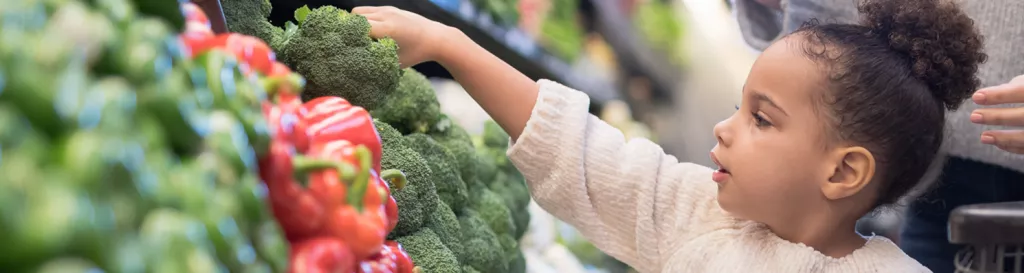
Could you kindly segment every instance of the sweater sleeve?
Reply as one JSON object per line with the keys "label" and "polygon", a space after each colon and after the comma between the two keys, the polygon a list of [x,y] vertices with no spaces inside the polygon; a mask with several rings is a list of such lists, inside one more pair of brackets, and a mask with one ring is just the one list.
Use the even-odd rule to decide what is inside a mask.
{"label": "sweater sleeve", "polygon": [[576,228],[601,250],[643,272],[659,272],[669,254],[671,240],[680,236],[692,225],[703,221],[689,221],[717,207],[713,201],[717,187],[710,179],[711,169],[694,164],[680,163],[673,157],[665,154],[659,146],[645,139],[626,140],[621,132],[588,112],[589,101],[586,95],[550,81],[540,81],[541,90],[531,116],[521,136],[512,145],[508,152],[511,161],[524,174],[532,196],[542,208]]}

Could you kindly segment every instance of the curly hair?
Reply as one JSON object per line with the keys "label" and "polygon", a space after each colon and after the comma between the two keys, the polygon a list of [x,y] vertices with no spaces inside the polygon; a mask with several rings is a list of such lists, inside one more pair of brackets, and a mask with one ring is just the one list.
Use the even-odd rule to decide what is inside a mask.
{"label": "curly hair", "polygon": [[895,203],[919,183],[937,154],[944,138],[945,110],[956,110],[977,88],[980,81],[977,76],[978,66],[988,58],[983,51],[983,39],[972,21],[954,2],[945,0],[865,0],[858,7],[862,18],[860,25],[842,24],[820,24],[816,21],[808,22],[793,35],[802,35],[804,53],[826,69],[828,91],[821,99],[829,109],[829,124],[837,141],[866,147],[877,160],[878,172],[875,181],[881,184],[876,207]]}

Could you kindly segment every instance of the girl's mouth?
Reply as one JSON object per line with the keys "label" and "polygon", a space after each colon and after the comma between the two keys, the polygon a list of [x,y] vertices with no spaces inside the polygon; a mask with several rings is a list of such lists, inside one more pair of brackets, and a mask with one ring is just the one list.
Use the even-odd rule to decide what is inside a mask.
{"label": "girl's mouth", "polygon": [[712,160],[719,168],[712,174],[712,180],[718,183],[721,183],[727,180],[731,175],[731,174],[721,163],[715,155],[712,151],[710,155]]}

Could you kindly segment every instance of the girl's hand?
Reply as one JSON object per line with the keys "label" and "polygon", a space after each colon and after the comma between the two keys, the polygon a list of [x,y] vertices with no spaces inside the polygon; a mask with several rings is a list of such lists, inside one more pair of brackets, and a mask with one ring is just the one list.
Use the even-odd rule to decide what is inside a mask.
{"label": "girl's hand", "polygon": [[[1003,150],[1018,154],[1024,154],[1024,107],[1013,108],[1007,107],[1005,108],[988,108],[975,110],[971,116],[971,121],[980,124],[1010,126],[1017,127],[1012,130],[996,130],[984,132],[981,137],[982,143],[994,145]],[[981,89],[973,95],[973,101],[980,105],[996,105],[1016,103],[1024,103],[1024,75],[1020,75],[1005,84]]]}
{"label": "girl's hand", "polygon": [[389,7],[357,7],[352,10],[353,13],[366,17],[371,25],[371,36],[375,38],[389,37],[395,40],[399,46],[399,57],[400,63],[403,68],[409,67],[423,62],[434,61],[441,56],[445,47],[441,45],[453,35],[457,34],[458,30],[428,19],[414,13],[387,6]]}

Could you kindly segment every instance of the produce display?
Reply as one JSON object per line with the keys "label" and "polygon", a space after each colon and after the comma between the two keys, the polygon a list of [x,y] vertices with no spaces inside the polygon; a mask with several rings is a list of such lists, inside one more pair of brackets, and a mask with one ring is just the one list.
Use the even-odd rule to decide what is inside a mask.
{"label": "produce display", "polygon": [[369,25],[365,18],[331,6],[298,9],[295,13],[295,23],[289,22],[282,28],[266,22],[272,6],[265,0],[221,0],[229,30],[262,38],[279,54],[282,62],[304,76],[308,82],[301,98],[309,103],[336,96],[344,98],[372,115],[382,148],[379,168],[399,170],[404,176],[404,185],[395,185],[396,180],[387,179],[393,188],[392,195],[397,205],[397,222],[386,238],[402,245],[418,268],[424,272],[525,272],[525,261],[518,244],[529,222],[529,195],[522,177],[505,157],[509,137],[493,123],[483,135],[474,137],[441,113],[436,95],[428,80],[422,74],[410,69],[400,69],[395,42],[389,39],[373,39],[369,37]]}
{"label": "produce display", "polygon": [[541,31],[540,42],[554,55],[567,61],[572,62],[579,58],[583,50],[585,38],[585,32],[581,24],[578,12],[579,0],[550,0],[550,7],[541,24]]}
{"label": "produce display", "polygon": [[194,4],[169,1],[171,9],[145,0],[139,7],[125,0],[54,1],[22,1],[4,6],[0,50],[0,126],[9,129],[0,134],[1,203],[0,220],[3,259],[0,265],[7,272],[315,272],[410,273],[418,271],[400,243],[384,239],[398,224],[398,208],[389,188],[401,189],[407,177],[399,170],[381,170],[381,142],[369,113],[339,97],[320,97],[304,103],[298,97],[305,81],[277,59],[268,45],[258,38],[232,33],[213,35],[208,17]]}
{"label": "produce display", "polygon": [[683,21],[679,14],[671,2],[662,0],[647,0],[638,4],[632,17],[634,25],[639,31],[645,41],[654,49],[663,52],[668,55],[671,61],[676,64],[684,64],[685,62],[683,51],[681,47],[683,41],[684,29]]}
{"label": "produce display", "polygon": [[520,0],[471,0],[472,3],[487,14],[491,16],[497,23],[508,26],[512,26],[517,25],[520,19],[519,7],[518,7]]}
{"label": "produce display", "polygon": [[[288,265],[288,246],[264,201],[267,193],[256,173],[256,157],[264,153],[271,138],[261,113],[265,75],[250,74],[230,50],[193,51],[182,42],[189,39],[175,35],[186,26],[177,1],[96,0],[92,1],[61,0],[39,1],[6,1],[0,9],[0,129],[0,242],[0,267],[5,272],[223,272],[283,272]],[[218,46],[245,46],[245,39],[226,41]],[[195,22],[202,22],[202,16],[193,13]],[[189,5],[184,10],[194,12],[197,7]]]}

